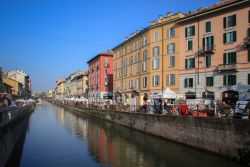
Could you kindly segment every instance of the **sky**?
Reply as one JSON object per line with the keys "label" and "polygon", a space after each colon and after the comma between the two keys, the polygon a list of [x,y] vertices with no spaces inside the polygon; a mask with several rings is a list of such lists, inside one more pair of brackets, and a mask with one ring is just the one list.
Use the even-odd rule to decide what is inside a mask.
{"label": "sky", "polygon": [[32,82],[32,91],[37,92],[46,91],[55,87],[55,81],[61,77],[66,77],[70,74],[78,70],[87,70],[88,66],[86,63],[89,59],[100,52],[109,50],[123,41],[125,37],[137,30],[147,27],[150,21],[156,20],[160,14],[164,16],[169,12],[175,13],[180,11],[184,13],[198,9],[200,7],[209,7],[220,0],[93,0],[89,1],[85,0],[0,0],[0,66],[4,71],[8,71],[18,69],[22,69],[29,74]]}

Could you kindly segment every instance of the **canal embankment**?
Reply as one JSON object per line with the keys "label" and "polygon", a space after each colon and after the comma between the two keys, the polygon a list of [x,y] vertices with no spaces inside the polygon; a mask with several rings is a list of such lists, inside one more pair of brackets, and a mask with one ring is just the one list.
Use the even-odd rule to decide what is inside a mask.
{"label": "canal embankment", "polygon": [[15,107],[10,107],[3,109],[1,109],[0,116],[0,167],[4,167],[8,161],[14,149],[16,144],[21,136],[26,132],[28,126],[29,118],[30,114],[34,111],[34,104],[30,105]]}
{"label": "canal embankment", "polygon": [[84,108],[79,108],[71,106],[66,105],[58,102],[53,102],[53,103],[69,109],[76,112],[87,115],[96,117],[97,118],[108,121],[133,129],[137,130],[159,137],[189,146],[206,151],[210,152],[241,162],[245,163],[250,165],[250,120],[243,120],[219,118],[207,117],[203,118],[199,117],[179,116],[169,115],[149,114],[129,112],[115,111],[102,110],[98,109]]}

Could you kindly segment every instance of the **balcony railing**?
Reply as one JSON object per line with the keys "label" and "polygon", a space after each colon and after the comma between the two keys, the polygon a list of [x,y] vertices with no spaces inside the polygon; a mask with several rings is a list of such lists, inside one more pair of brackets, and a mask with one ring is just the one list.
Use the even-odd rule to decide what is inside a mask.
{"label": "balcony railing", "polygon": [[237,70],[237,64],[222,64],[217,67],[216,71],[220,72],[227,71],[233,71]]}
{"label": "balcony railing", "polygon": [[199,50],[198,53],[199,56],[205,56],[207,54],[214,54],[216,46],[217,45],[212,45],[208,46]]}

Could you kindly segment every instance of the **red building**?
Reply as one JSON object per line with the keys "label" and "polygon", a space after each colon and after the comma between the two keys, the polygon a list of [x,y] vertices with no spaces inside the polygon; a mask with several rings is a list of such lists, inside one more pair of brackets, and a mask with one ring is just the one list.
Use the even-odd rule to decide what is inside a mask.
{"label": "red building", "polygon": [[89,99],[112,99],[113,95],[113,55],[112,51],[106,51],[108,52],[103,52],[98,54],[87,62],[89,65]]}

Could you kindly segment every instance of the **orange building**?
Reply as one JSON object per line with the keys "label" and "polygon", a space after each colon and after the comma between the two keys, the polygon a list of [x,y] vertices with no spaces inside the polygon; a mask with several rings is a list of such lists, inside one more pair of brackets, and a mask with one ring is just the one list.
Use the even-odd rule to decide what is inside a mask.
{"label": "orange building", "polygon": [[249,0],[229,0],[220,2],[208,8],[201,8],[197,11],[189,14],[182,18],[177,22],[180,27],[180,93],[185,94],[187,99],[203,98],[218,99],[225,101],[235,101],[241,98],[241,93],[250,89],[250,63],[249,46],[250,32],[249,28],[250,24],[250,5]]}

